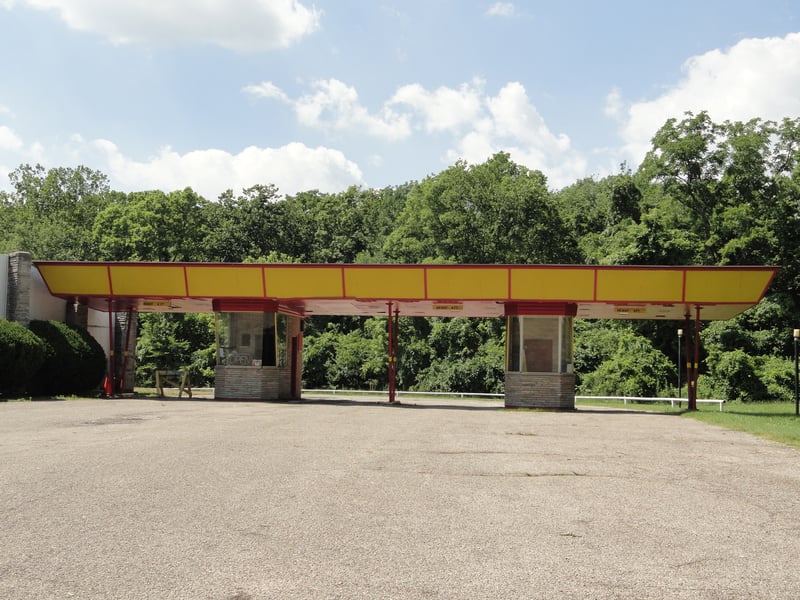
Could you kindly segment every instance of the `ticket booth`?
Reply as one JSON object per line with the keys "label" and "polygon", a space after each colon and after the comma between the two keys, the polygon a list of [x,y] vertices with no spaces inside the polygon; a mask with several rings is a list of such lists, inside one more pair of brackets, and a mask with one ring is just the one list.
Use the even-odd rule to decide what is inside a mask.
{"label": "ticket booth", "polygon": [[573,320],[577,307],[572,304],[544,305],[531,305],[523,306],[509,305],[509,312],[519,313],[507,315],[507,340],[505,386],[505,406],[510,407],[554,408],[571,410],[575,408],[575,379],[573,367]]}
{"label": "ticket booth", "polygon": [[299,399],[301,394],[302,360],[302,323],[299,317],[274,311],[262,312],[215,310],[217,341],[217,362],[215,370],[215,398],[225,400],[272,400]]}

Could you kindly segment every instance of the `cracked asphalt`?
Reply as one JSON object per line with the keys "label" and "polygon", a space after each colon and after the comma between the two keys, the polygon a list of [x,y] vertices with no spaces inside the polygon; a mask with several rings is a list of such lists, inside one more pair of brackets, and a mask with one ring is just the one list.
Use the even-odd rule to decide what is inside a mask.
{"label": "cracked asphalt", "polygon": [[582,409],[573,413],[507,411],[492,402],[405,400],[400,407],[367,400],[286,403],[229,403],[168,400],[88,400],[0,404],[0,598],[202,598],[226,600],[292,598],[800,598],[800,451],[672,415]]}

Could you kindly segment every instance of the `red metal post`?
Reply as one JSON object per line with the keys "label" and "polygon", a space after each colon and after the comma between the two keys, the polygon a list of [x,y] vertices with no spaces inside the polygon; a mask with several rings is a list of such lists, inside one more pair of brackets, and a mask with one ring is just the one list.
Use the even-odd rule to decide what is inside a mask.
{"label": "red metal post", "polygon": [[685,333],[684,339],[685,349],[684,347],[685,361],[687,389],[687,398],[688,402],[687,406],[691,406],[693,390],[693,377],[691,357],[691,327],[690,329],[691,321],[688,311],[685,315],[684,329]]}
{"label": "red metal post", "polygon": [[396,362],[395,351],[395,334],[393,324],[393,304],[390,300],[388,304],[388,319],[387,326],[388,340],[387,344],[388,362],[388,371],[389,403],[394,403],[396,394],[395,391],[395,366]]}
{"label": "red metal post", "polygon": [[112,300],[109,297],[108,306],[109,343],[109,363],[108,372],[104,388],[105,393],[109,396],[113,396],[116,389],[115,361],[114,342],[113,308]]}
{"label": "red metal post", "polygon": [[698,304],[696,307],[696,314],[694,334],[694,345],[693,386],[694,392],[689,404],[689,410],[697,410],[697,387],[699,375],[699,353],[700,341],[699,337],[700,329],[700,312],[701,308]]}
{"label": "red metal post", "polygon": [[393,364],[393,371],[394,387],[396,388],[397,373],[398,359],[399,351],[398,353],[399,343],[399,306],[395,306],[395,310],[393,331],[394,333],[394,344],[393,355],[394,359]]}

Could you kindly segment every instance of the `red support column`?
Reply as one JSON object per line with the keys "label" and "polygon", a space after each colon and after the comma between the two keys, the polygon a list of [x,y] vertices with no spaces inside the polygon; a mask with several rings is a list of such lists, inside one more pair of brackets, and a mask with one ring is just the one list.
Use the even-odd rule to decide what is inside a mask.
{"label": "red support column", "polygon": [[693,379],[693,395],[689,403],[689,410],[697,410],[697,387],[699,375],[699,356],[700,340],[699,336],[700,332],[700,312],[701,308],[698,304],[696,307],[696,315],[694,333],[694,350]]}
{"label": "red support column", "polygon": [[388,381],[389,403],[395,403],[396,392],[395,389],[396,382],[395,378],[396,358],[395,352],[396,348],[395,337],[393,311],[393,304],[390,300],[388,304],[388,319],[387,326],[388,340],[387,344],[388,364]]}
{"label": "red support column", "polygon": [[688,311],[685,315],[684,329],[685,333],[684,339],[685,345],[685,366],[686,370],[687,394],[688,407],[692,407],[693,387],[693,383],[694,379],[693,375],[692,366],[691,341],[692,339],[690,326],[691,322]]}
{"label": "red support column", "polygon": [[397,371],[399,351],[399,306],[395,307],[394,322],[393,330],[394,332],[394,350],[393,348],[394,364],[393,370],[394,374],[395,386],[396,388]]}
{"label": "red support column", "polygon": [[116,390],[115,360],[114,343],[113,305],[111,300],[109,298],[108,304],[109,345],[108,372],[105,380],[104,391],[108,397],[113,396]]}

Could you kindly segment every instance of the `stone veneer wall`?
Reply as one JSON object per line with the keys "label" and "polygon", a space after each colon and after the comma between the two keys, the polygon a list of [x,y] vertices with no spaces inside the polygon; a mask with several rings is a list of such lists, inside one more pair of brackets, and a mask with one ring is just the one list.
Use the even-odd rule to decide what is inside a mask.
{"label": "stone veneer wall", "polygon": [[289,398],[291,373],[289,367],[264,367],[217,365],[215,371],[215,399],[224,400],[276,400]]}
{"label": "stone veneer wall", "polygon": [[571,373],[549,373],[505,372],[505,406],[511,408],[545,408],[575,410],[575,376]]}
{"label": "stone veneer wall", "polygon": [[7,320],[14,321],[26,326],[30,323],[31,278],[32,258],[31,253],[21,252],[16,252],[9,255],[8,280]]}

